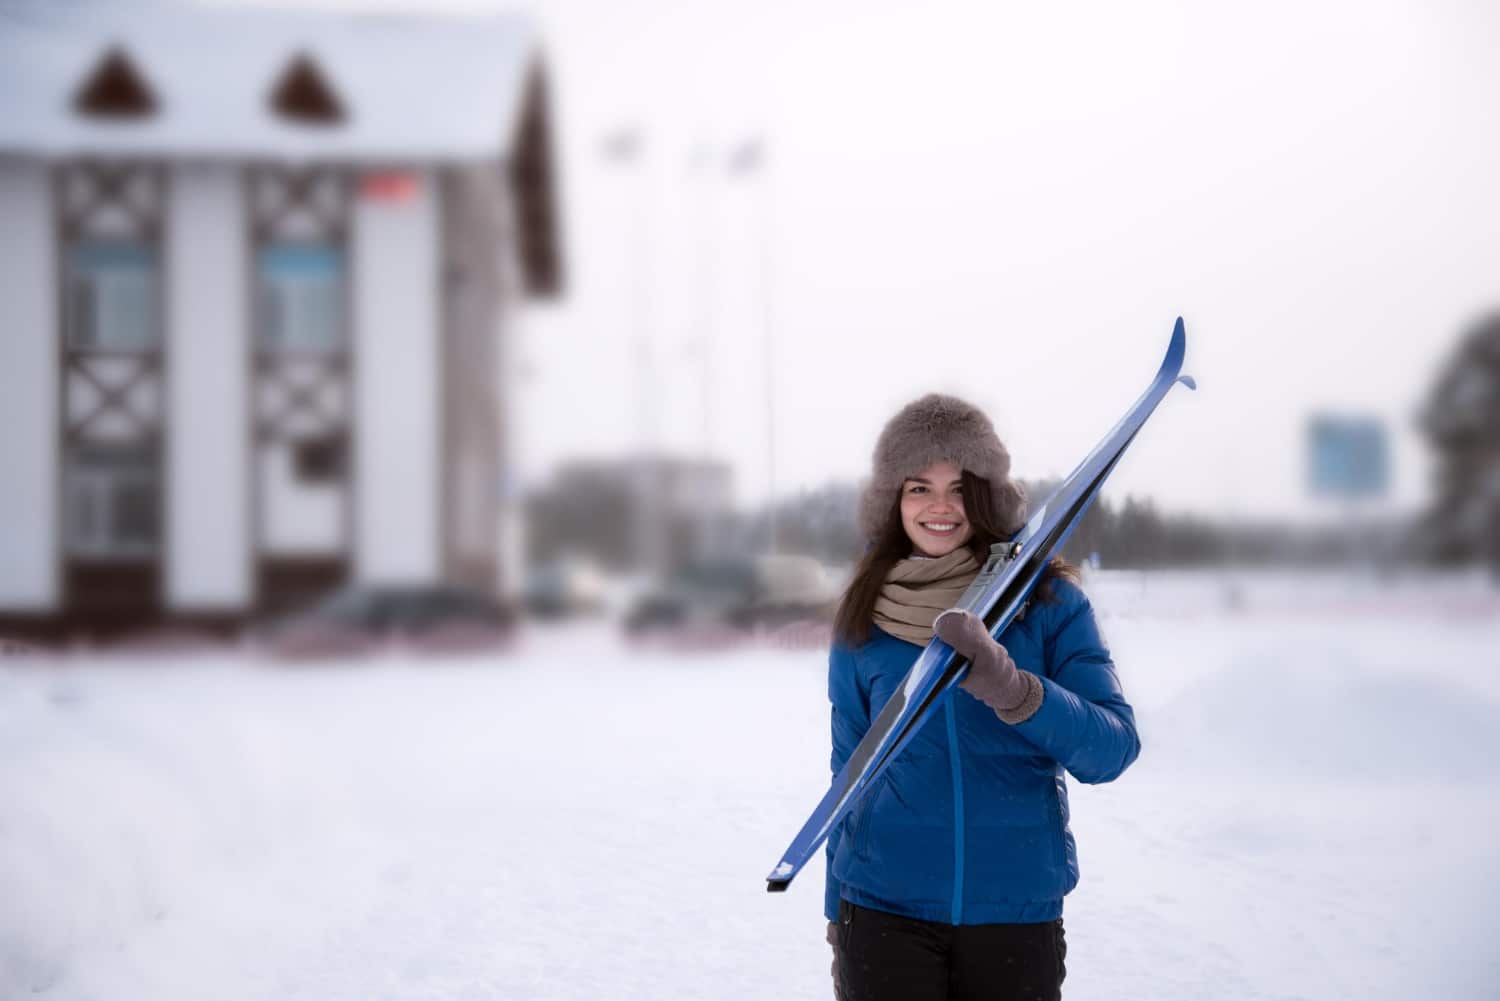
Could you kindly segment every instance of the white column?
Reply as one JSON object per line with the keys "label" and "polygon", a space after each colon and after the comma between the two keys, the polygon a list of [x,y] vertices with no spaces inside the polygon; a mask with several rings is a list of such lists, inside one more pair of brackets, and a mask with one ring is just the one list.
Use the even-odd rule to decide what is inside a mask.
{"label": "white column", "polygon": [[58,485],[59,463],[58,276],[50,185],[46,165],[37,161],[0,161],[0,335],[0,612],[47,612],[59,604],[57,561],[60,509]]}
{"label": "white column", "polygon": [[408,182],[384,183],[357,190],[351,242],[355,400],[355,576],[362,582],[421,582],[438,580],[442,571],[440,537],[440,403],[438,307],[439,228],[436,179],[430,172],[414,170],[405,173]]}
{"label": "white column", "polygon": [[526,555],[527,539],[523,505],[524,497],[521,412],[519,405],[519,381],[516,377],[517,348],[523,332],[524,279],[518,255],[518,224],[515,201],[508,186],[501,186],[503,224],[494,238],[501,243],[496,253],[501,273],[495,277],[499,290],[495,335],[496,341],[494,382],[497,415],[500,483],[495,489],[496,505],[495,515],[497,595],[511,602],[520,598],[527,574]]}
{"label": "white column", "polygon": [[249,267],[240,171],[226,165],[188,165],[175,168],[171,176],[165,262],[168,394],[167,432],[167,602],[174,610],[234,611],[246,609],[253,598],[249,540],[251,488],[247,432]]}

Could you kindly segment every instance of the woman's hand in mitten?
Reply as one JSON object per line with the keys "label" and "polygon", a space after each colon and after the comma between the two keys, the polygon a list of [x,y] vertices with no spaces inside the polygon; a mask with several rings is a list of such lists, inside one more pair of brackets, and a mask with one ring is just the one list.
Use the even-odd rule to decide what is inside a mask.
{"label": "woman's hand in mitten", "polygon": [[[970,672],[960,684],[964,690],[990,707],[1007,722],[1018,722],[1030,716],[1040,704],[1041,688],[1039,680],[1032,674],[1018,670],[1005,648],[991,637],[982,620],[971,612],[958,609],[949,609],[938,616],[934,624],[935,633],[971,663]],[[1024,715],[1017,719],[1013,715],[1024,710]]]}

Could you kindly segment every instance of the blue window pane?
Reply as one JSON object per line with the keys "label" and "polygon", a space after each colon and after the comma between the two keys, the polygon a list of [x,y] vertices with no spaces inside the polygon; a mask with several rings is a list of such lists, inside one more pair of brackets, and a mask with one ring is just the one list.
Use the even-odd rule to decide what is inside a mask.
{"label": "blue window pane", "polygon": [[258,341],[264,348],[275,350],[322,352],[336,350],[343,341],[344,254],[338,248],[315,245],[274,245],[260,249],[257,260],[259,308],[258,315]]}
{"label": "blue window pane", "polygon": [[68,281],[65,319],[68,343],[77,348],[132,351],[152,349],[159,341],[156,256],[150,246],[128,243],[84,243],[72,247],[68,259]]}

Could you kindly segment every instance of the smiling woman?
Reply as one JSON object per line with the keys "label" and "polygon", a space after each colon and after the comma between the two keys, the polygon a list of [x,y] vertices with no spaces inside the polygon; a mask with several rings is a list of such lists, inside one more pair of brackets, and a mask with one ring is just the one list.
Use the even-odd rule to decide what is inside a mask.
{"label": "smiling woman", "polygon": [[1062,773],[1086,782],[1110,782],[1134,760],[1139,749],[1134,722],[1075,572],[1058,560],[1049,565],[1031,610],[1017,617],[996,641],[975,615],[954,609],[993,545],[1013,536],[1025,523],[1025,494],[1010,477],[1010,456],[981,411],[954,397],[930,395],[907,406],[886,426],[875,448],[873,475],[861,502],[860,523],[871,544],[840,604],[829,668],[834,774],[843,767],[922,649],[937,635],[971,662],[961,695],[952,695],[895,759],[858,807],[829,837],[826,918],[838,1001],[956,1001],[960,999],[1059,999],[1065,971],[1062,902],[1079,878]]}
{"label": "smiling woman", "polygon": [[[953,604],[978,570],[992,544],[1013,535],[1024,524],[1026,501],[1022,488],[1010,478],[1010,457],[987,418],[977,409],[954,397],[931,394],[905,407],[886,427],[876,447],[874,475],[860,502],[859,527],[872,544],[854,574],[837,614],[836,631],[841,641],[857,646],[867,642],[872,626],[922,646],[930,639],[932,619]],[[952,580],[945,586],[938,581],[951,570]]]}
{"label": "smiling woman", "polygon": [[973,530],[965,515],[963,499],[961,469],[949,462],[939,462],[906,481],[902,489],[900,507],[903,528],[913,544],[915,552],[931,558],[942,557],[964,545],[973,536]]}

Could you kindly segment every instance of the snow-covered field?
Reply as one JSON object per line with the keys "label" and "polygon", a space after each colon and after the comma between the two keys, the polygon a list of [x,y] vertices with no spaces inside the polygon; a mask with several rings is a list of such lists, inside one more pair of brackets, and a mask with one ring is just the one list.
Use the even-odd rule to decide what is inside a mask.
{"label": "snow-covered field", "polygon": [[[235,655],[0,660],[0,998],[190,1001],[252,999],[782,999],[831,997],[821,919],[821,865],[810,866],[786,896],[765,894],[762,879],[828,781],[824,655],[815,652],[659,653],[627,650],[601,627],[532,632],[521,649],[502,658],[415,660],[395,655],[355,665],[282,666]],[[1090,586],[1141,723],[1145,749],[1139,763],[1113,786],[1072,788],[1084,881],[1067,902],[1069,1000],[1333,999],[1482,1001],[1500,994],[1500,602],[1479,583],[1407,582],[1381,587],[1344,581],[1107,576]]]}

